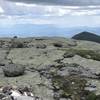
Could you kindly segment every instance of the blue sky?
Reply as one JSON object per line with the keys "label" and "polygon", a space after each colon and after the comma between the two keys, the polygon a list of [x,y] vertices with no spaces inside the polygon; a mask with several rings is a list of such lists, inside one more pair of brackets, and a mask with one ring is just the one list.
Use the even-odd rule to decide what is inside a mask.
{"label": "blue sky", "polygon": [[64,36],[69,37],[73,35],[78,32],[83,31],[88,31],[95,32],[98,34],[100,34],[99,30],[100,24],[100,0],[84,0],[86,1],[78,0],[0,0],[0,36],[11,36],[15,35],[24,36]]}

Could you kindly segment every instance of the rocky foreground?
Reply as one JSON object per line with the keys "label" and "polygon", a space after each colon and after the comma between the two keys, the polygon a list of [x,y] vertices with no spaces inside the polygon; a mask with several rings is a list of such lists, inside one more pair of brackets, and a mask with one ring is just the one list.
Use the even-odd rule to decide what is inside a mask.
{"label": "rocky foreground", "polygon": [[81,41],[70,39],[56,37],[50,38],[45,37],[41,38],[20,38],[14,37],[16,38],[4,38],[0,39],[0,100],[100,100],[100,48],[100,44],[92,42],[85,41]]}

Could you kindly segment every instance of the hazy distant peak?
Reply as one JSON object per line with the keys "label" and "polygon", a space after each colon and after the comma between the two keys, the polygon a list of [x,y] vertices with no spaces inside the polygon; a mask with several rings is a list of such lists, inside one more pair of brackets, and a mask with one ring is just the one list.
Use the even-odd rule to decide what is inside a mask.
{"label": "hazy distant peak", "polygon": [[73,39],[80,40],[84,40],[96,42],[100,43],[100,36],[90,32],[84,31],[82,32],[77,34],[72,37]]}

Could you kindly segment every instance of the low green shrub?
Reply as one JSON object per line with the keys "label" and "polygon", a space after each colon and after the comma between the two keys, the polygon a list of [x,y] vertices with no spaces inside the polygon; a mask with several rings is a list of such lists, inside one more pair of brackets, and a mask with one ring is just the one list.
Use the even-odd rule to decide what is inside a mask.
{"label": "low green shrub", "polygon": [[17,41],[13,41],[11,47],[12,48],[24,48],[24,43]]}
{"label": "low green shrub", "polygon": [[75,55],[79,55],[80,56],[88,59],[92,59],[95,60],[100,61],[100,53],[98,51],[90,50],[82,50],[72,49],[68,49],[67,51],[66,49],[66,54],[68,54],[68,53],[72,55],[74,55],[72,57]]}
{"label": "low green shrub", "polygon": [[[96,94],[92,92],[93,93],[91,93],[87,96],[86,100],[96,100]],[[100,100],[100,99],[99,98],[99,100]]]}

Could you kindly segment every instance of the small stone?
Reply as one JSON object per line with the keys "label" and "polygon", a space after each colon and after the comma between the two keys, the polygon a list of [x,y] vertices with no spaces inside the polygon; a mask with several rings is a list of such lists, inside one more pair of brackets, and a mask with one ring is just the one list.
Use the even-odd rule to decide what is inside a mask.
{"label": "small stone", "polygon": [[0,100],[5,97],[7,96],[3,93],[0,93]]}
{"label": "small stone", "polygon": [[16,96],[16,98],[15,96],[16,100],[37,100],[35,98],[27,96]]}
{"label": "small stone", "polygon": [[3,100],[13,100],[11,96],[7,96],[3,98],[1,99]]}
{"label": "small stone", "polygon": [[61,43],[54,43],[53,45],[56,47],[63,47],[63,44]]}
{"label": "small stone", "polygon": [[36,44],[35,47],[39,49],[45,49],[47,46],[44,44]]}
{"label": "small stone", "polygon": [[62,56],[65,58],[69,58],[74,57],[75,54],[71,52],[67,52],[69,53],[66,53]]}

